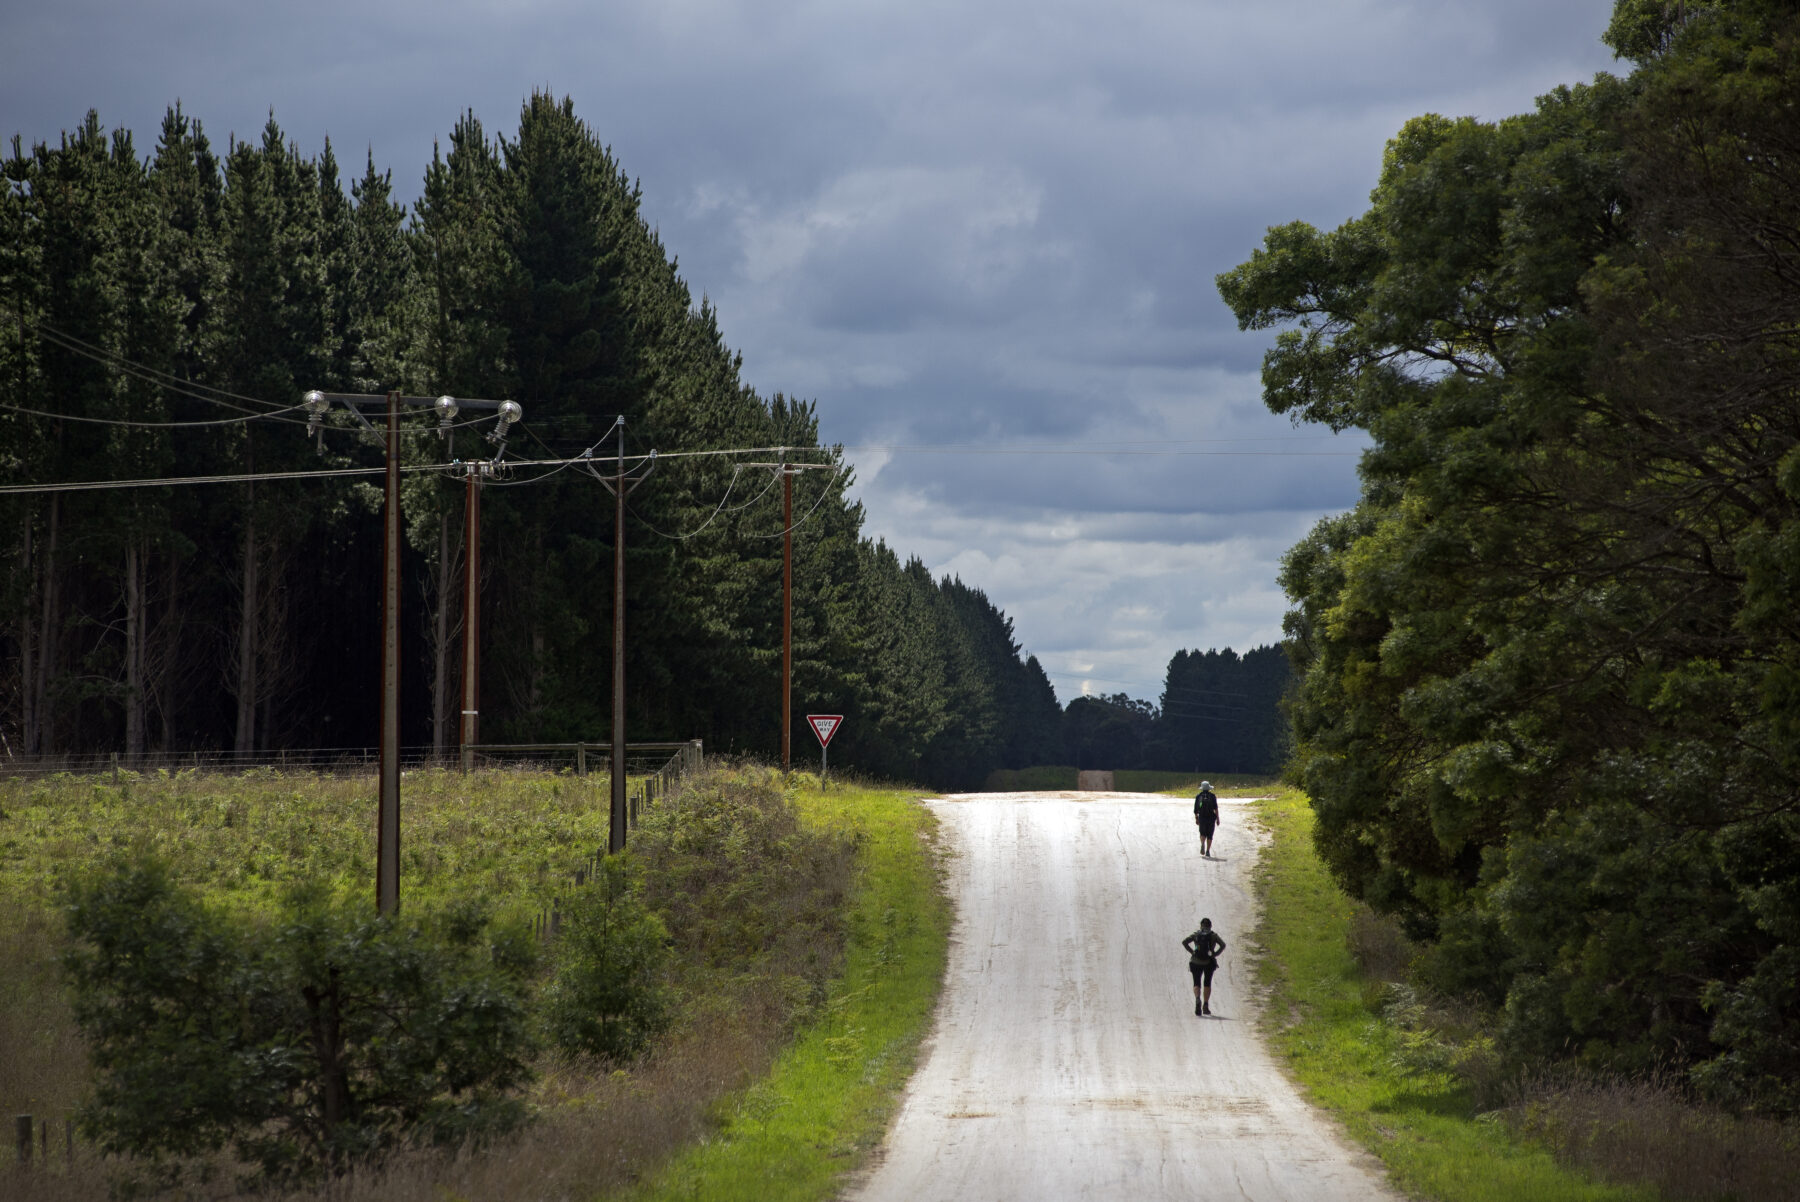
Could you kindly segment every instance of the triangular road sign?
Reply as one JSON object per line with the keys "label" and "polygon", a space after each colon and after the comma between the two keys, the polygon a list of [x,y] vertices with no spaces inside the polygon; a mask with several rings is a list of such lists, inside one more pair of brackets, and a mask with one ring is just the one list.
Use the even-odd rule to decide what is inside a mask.
{"label": "triangular road sign", "polygon": [[808,714],[806,720],[812,728],[822,747],[827,747],[835,732],[841,724],[843,719],[842,715]]}

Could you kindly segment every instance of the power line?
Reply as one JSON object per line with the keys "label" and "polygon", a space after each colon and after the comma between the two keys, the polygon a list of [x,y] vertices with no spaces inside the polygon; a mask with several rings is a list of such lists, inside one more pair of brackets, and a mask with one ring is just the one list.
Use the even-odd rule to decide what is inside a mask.
{"label": "power line", "polygon": [[841,450],[909,454],[1030,456],[1037,455],[1105,457],[1123,456],[1144,457],[1357,457],[1362,451],[1222,451],[1174,449],[1173,444],[1151,445],[1127,444],[1103,445],[990,446],[943,444],[848,444],[841,446]]}
{"label": "power line", "polygon": [[1165,692],[1177,692],[1210,696],[1229,697],[1241,699],[1247,699],[1251,696],[1247,694],[1204,689],[1191,686],[1171,685],[1165,685]]}
{"label": "power line", "polygon": [[[63,349],[138,376],[191,399],[234,408],[233,401],[254,405],[274,405],[264,399],[244,396],[193,381],[185,380],[156,368],[141,364],[39,321],[32,329],[42,338]],[[250,414],[259,417],[275,415],[267,412]],[[278,409],[282,413],[290,410]],[[66,417],[70,415],[50,415]]]}
{"label": "power line", "polygon": [[[247,483],[275,480],[327,478],[383,474],[385,467],[368,467],[203,476],[154,478],[117,481],[91,481],[0,486],[0,495],[195,485]],[[407,465],[398,469],[404,472],[444,471],[444,465]]]}
{"label": "power line", "polygon": [[[47,419],[144,429],[165,429],[224,426],[259,420],[270,420],[297,425],[311,424],[284,416],[304,407],[304,403],[286,406],[188,380],[138,362],[39,322],[34,329],[43,339],[58,347],[136,377],[174,394],[205,403],[239,410],[241,416],[221,419],[152,421],[103,418],[45,411],[17,405],[0,404],[0,408]],[[440,424],[440,430],[476,425],[477,418]],[[251,411],[231,402],[275,407],[259,412]]]}
{"label": "power line", "polygon": [[734,465],[733,476],[713,513],[695,529],[684,534],[672,534],[659,530],[634,511],[641,525],[653,534],[671,541],[686,541],[698,535],[724,512],[738,513],[754,505],[773,488],[777,475],[772,473],[766,486],[753,497],[727,510],[725,504],[734,489],[743,469],[743,465]]}
{"label": "power line", "polygon": [[53,420],[145,429],[163,429],[233,425],[264,419],[278,419],[281,415],[302,408],[298,405],[261,414],[249,414],[228,418],[179,421],[152,422],[91,417],[49,412],[16,405],[0,403],[1,409]]}
{"label": "power line", "polygon": [[770,539],[785,536],[805,525],[812,517],[831,493],[831,481],[836,479],[843,469],[839,466],[833,470],[831,477],[822,488],[819,497],[805,515],[798,521],[780,531],[770,535],[747,534],[747,538]]}

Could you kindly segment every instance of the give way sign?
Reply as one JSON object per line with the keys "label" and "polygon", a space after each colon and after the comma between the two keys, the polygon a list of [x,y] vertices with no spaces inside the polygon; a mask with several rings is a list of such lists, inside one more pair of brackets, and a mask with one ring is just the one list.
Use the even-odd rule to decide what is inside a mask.
{"label": "give way sign", "polygon": [[843,715],[807,714],[806,719],[819,741],[822,748],[828,747],[830,741],[843,720]]}

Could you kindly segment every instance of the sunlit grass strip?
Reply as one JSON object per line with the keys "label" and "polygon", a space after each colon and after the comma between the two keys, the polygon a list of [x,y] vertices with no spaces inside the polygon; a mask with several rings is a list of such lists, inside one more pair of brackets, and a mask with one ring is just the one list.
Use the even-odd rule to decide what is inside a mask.
{"label": "sunlit grass strip", "polygon": [[1392,1031],[1375,1019],[1363,1002],[1362,979],[1346,943],[1352,904],[1336,887],[1312,848],[1313,814],[1303,795],[1285,789],[1279,796],[1256,803],[1258,816],[1274,836],[1259,865],[1257,887],[1264,913],[1255,938],[1261,949],[1258,977],[1269,990],[1264,1031],[1271,1048],[1314,1102],[1334,1114],[1349,1134],[1385,1162],[1396,1184],[1418,1196],[1448,1202],[1651,1202],[1655,1191],[1598,1184],[1558,1165],[1547,1151],[1515,1141],[1502,1124],[1478,1119],[1466,1090],[1448,1075],[1420,1076],[1397,1065]]}
{"label": "sunlit grass strip", "polygon": [[951,918],[933,851],[935,820],[909,793],[835,787],[826,792],[803,792],[797,803],[808,821],[857,832],[859,865],[844,975],[834,986],[823,1015],[782,1054],[768,1078],[730,1100],[717,1131],[623,1197],[635,1200],[707,1199],[711,1202],[823,1199],[832,1196],[842,1174],[857,1167],[881,1139],[931,1020],[943,976]]}
{"label": "sunlit grass strip", "polygon": [[[10,905],[51,906],[59,879],[70,869],[123,852],[150,851],[169,864],[178,879],[231,908],[264,908],[296,882],[330,882],[347,895],[374,891],[376,784],[373,778],[255,769],[237,775],[195,771],[124,773],[116,784],[106,777],[61,776],[0,782],[0,894]],[[480,895],[526,915],[562,893],[586,857],[607,847],[609,811],[605,776],[577,777],[569,773],[485,770],[469,775],[432,768],[405,772],[402,785],[402,903],[408,907],[431,907],[450,897]]]}

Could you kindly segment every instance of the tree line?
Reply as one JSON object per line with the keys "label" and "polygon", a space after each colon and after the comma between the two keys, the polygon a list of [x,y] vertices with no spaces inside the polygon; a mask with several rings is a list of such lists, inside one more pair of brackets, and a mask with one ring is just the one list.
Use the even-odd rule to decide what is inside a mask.
{"label": "tree line", "polygon": [[[305,390],[517,399],[526,417],[508,436],[514,460],[610,454],[620,416],[631,453],[768,448],[747,460],[819,463],[795,482],[793,680],[796,748],[810,748],[809,709],[845,714],[833,760],[877,774],[953,786],[1054,757],[1061,713],[1047,677],[985,594],[865,536],[838,447],[821,444],[814,404],[749,388],[709,301],[696,302],[642,210],[640,191],[567,101],[536,93],[523,106],[515,135],[493,137],[467,112],[431,160],[416,204],[402,205],[372,155],[346,190],[332,146],[309,158],[270,119],[259,138],[216,146],[177,104],[147,154],[92,113],[56,144],[12,142],[0,218],[0,485],[43,487],[1,495],[0,733],[13,753],[362,746],[377,728],[381,543],[381,492],[362,478],[280,479],[281,473],[382,463],[344,411],[328,416],[316,447],[296,406]],[[773,471],[736,456],[670,456],[630,498],[625,540],[629,733],[634,740],[705,738],[711,748],[769,756],[779,747],[783,510]],[[488,741],[597,739],[609,727],[613,545],[611,496],[580,466],[553,472],[521,468],[483,488],[481,549],[481,736]],[[462,485],[449,474],[421,470],[405,477],[403,740],[444,750],[455,743],[460,696]],[[408,420],[403,460],[414,467],[492,455],[466,413],[447,430]],[[74,482],[257,474],[253,483],[52,491]]]}
{"label": "tree line", "polygon": [[1288,660],[1281,646],[1265,645],[1239,654],[1232,649],[1180,650],[1170,659],[1159,704],[1121,694],[1074,697],[1064,710],[1061,735],[1063,762],[1079,768],[1168,770],[1176,772],[1274,774],[1280,772],[1288,751],[1288,724],[1280,705],[1290,683]]}
{"label": "tree line", "polygon": [[1674,1068],[1714,1101],[1782,1115],[1800,1110],[1800,624],[1800,121],[1800,7],[1788,0],[1619,0],[1606,39],[1632,69],[1544,95],[1532,113],[1496,122],[1419,116],[1390,141],[1368,211],[1333,230],[1284,224],[1218,285],[1244,327],[1280,329],[1262,367],[1267,404],[1300,420],[1368,431],[1359,505],[1318,525],[1284,560],[1290,650],[1296,662],[1294,770],[1314,801],[1319,848],[1339,882],[1423,943],[1417,970],[1427,984],[1495,1006],[1501,1047],[1520,1062],[1568,1058],[1611,1072]]}

